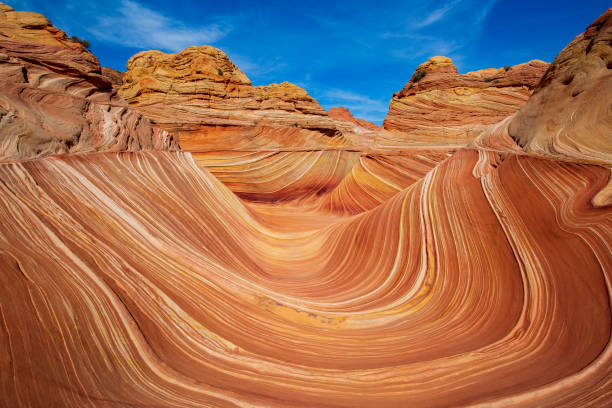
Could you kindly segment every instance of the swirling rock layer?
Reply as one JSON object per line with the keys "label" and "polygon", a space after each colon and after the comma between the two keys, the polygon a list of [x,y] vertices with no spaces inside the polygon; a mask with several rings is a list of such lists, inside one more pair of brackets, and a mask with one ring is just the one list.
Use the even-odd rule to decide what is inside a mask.
{"label": "swirling rock layer", "polygon": [[[553,406],[600,406],[611,403],[610,290],[612,219],[610,209],[592,209],[589,198],[607,182],[608,173],[600,167],[569,164],[487,152],[460,151],[377,208],[351,218],[322,218],[294,211],[274,214],[247,207],[184,153],[102,154],[56,158],[0,166],[0,235],[2,335],[2,399],[4,406],[107,406],[110,401],[121,406],[355,406],[441,406],[471,404]],[[288,231],[274,223],[299,225]]]}
{"label": "swirling rock layer", "polygon": [[0,162],[39,157],[52,154],[98,151],[134,151],[156,149],[176,149],[178,145],[174,139],[163,130],[152,128],[146,118],[131,109],[112,91],[111,84],[102,74],[97,59],[80,44],[73,42],[60,30],[52,26],[46,18],[39,14],[14,11],[9,7],[0,3],[0,116]]}
{"label": "swirling rock layer", "polygon": [[209,150],[233,149],[237,148],[257,150],[263,147],[293,147],[305,144],[327,146],[345,146],[355,144],[351,137],[350,124],[331,119],[323,108],[303,89],[287,82],[265,86],[253,86],[248,78],[221,50],[208,46],[188,48],[176,54],[167,54],[157,51],[148,51],[137,54],[128,61],[128,70],[124,78],[120,93],[125,100],[160,126],[183,139],[194,143],[185,144],[187,151],[205,148]]}
{"label": "swirling rock layer", "polygon": [[[198,106],[185,126],[168,122],[192,151],[86,152],[151,147],[172,148],[137,112],[110,104],[116,97],[90,57],[54,64],[47,40],[59,56],[79,56],[60,44],[66,39],[37,14],[20,16],[0,5],[2,28],[18,18],[23,29],[5,38],[44,38],[33,45],[10,46],[0,68],[10,75],[0,93],[2,104],[13,103],[14,118],[2,117],[2,142],[22,134],[11,126],[23,117],[47,131],[57,129],[56,140],[75,132],[89,137],[68,149],[61,146],[32,153],[3,147],[7,159],[0,163],[0,407],[401,407],[603,407],[612,405],[612,209],[607,202],[610,170],[603,166],[534,153],[517,144],[510,130],[511,116],[494,125],[464,149],[433,146],[382,151],[353,148],[336,132],[322,149],[320,129],[313,142],[305,133],[288,133],[283,125],[254,126],[252,135],[241,125],[201,125],[206,115]],[[102,142],[93,136],[91,106],[105,106],[111,118],[101,128],[119,126]],[[228,84],[247,86],[244,78],[214,49],[200,50],[228,70]],[[362,147],[369,134],[354,131],[356,123],[346,122]],[[220,141],[220,148],[205,150],[208,138]],[[88,109],[69,109],[80,102]],[[264,141],[277,144],[266,150]],[[153,111],[163,113],[157,101]]]}
{"label": "swirling rock layer", "polygon": [[566,47],[557,56],[536,89],[533,96],[517,114],[509,125],[510,136],[528,152],[546,155],[565,160],[571,160],[612,165],[612,91],[612,7],[591,24],[584,33],[579,35]]}
{"label": "swirling rock layer", "polygon": [[390,133],[381,133],[378,143],[379,147],[399,147],[412,144],[445,144],[462,145],[477,137],[489,126],[516,112],[527,100],[549,65],[541,61],[533,61],[515,66],[496,69],[487,69],[458,75],[457,69],[448,57],[434,57],[419,66],[412,78],[401,91],[396,93],[390,103],[389,110],[382,127]]}

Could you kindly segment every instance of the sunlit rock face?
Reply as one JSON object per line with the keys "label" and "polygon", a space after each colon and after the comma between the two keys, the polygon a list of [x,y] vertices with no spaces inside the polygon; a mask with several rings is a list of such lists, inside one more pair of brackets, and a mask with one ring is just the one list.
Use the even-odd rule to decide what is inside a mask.
{"label": "sunlit rock face", "polygon": [[3,389],[1,399],[5,406],[108,406],[109,399],[122,406],[387,406],[441,406],[478,404],[508,406],[604,406],[610,403],[610,290],[612,212],[591,207],[588,199],[607,182],[608,173],[603,168],[464,149],[376,208],[352,217],[336,218],[305,211],[283,211],[246,205],[184,153],[133,153],[62,156],[0,166],[0,247],[3,357],[0,362]]}
{"label": "sunlit rock face", "polygon": [[146,118],[127,107],[126,103],[112,91],[111,83],[102,75],[97,59],[80,44],[71,41],[63,32],[52,26],[48,20],[40,14],[14,11],[6,5],[0,5],[0,110],[0,161],[10,161],[63,153],[78,153],[96,151],[135,151],[155,149],[177,149],[177,142],[162,129],[153,129]]}
{"label": "sunlit rock face", "polygon": [[612,60],[612,9],[609,9],[559,53],[544,76],[533,96],[516,115],[509,125],[510,136],[527,152],[545,155],[565,160],[577,160],[612,165]]}
{"label": "sunlit rock face", "polygon": [[375,140],[373,131],[349,119],[332,117],[303,89],[287,82],[265,86],[253,86],[248,78],[221,50],[208,46],[188,48],[177,54],[168,54],[157,51],[141,52],[130,59],[120,92],[133,108],[179,139],[182,149],[191,153],[199,164],[210,171],[243,198],[253,201],[283,201],[310,200],[337,186],[359,158],[359,153]]}
{"label": "sunlit rock face", "polygon": [[399,147],[412,144],[447,144],[462,145],[474,139],[491,125],[516,112],[527,100],[549,65],[541,61],[533,61],[523,64],[496,69],[492,68],[460,74],[449,58],[437,56],[432,58],[418,67],[411,79],[402,90],[393,95],[383,127],[390,132],[381,134],[378,144],[382,147]]}
{"label": "sunlit rock face", "polygon": [[127,70],[120,93],[125,100],[160,126],[179,136],[184,149],[190,151],[231,149],[300,148],[325,147],[336,148],[352,145],[347,125],[329,118],[326,111],[303,89],[288,82],[263,86],[253,86],[248,78],[221,50],[208,46],[188,48],[177,54],[168,54],[157,51],[146,51],[135,55],[128,61]]}
{"label": "sunlit rock face", "polygon": [[[231,150],[171,151],[172,144],[158,142],[163,149],[143,151],[67,151],[63,154],[13,156],[0,165],[0,407],[410,407],[604,407],[612,405],[612,206],[592,201],[606,189],[610,173],[606,166],[560,155],[532,153],[507,130],[514,117],[507,117],[461,149],[442,145],[390,151],[371,149]],[[44,111],[35,101],[64,101],[73,89],[81,89],[84,79],[54,72],[55,93],[22,102],[45,124],[57,110]],[[42,53],[27,58],[28,73],[50,59],[56,54]],[[123,130],[136,114],[123,104],[115,123]],[[66,122],[89,123],[87,109],[60,116]],[[1,126],[0,141],[15,136],[15,127]],[[113,147],[136,130],[113,134]],[[10,88],[0,88],[0,100],[13,100]],[[94,86],[94,93],[113,95],[108,80],[105,90]]]}

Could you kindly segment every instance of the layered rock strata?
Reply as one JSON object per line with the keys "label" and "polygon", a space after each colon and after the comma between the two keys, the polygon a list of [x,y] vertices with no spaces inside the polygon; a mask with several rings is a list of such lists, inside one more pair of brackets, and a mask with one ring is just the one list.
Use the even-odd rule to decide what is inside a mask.
{"label": "layered rock strata", "polygon": [[381,129],[377,125],[373,123],[360,118],[355,118],[351,112],[347,108],[343,107],[331,107],[328,112],[329,117],[336,119],[341,121],[354,123],[356,125],[366,129],[375,131]]}
{"label": "layered rock strata", "polygon": [[128,70],[124,78],[120,93],[125,100],[160,126],[179,137],[183,148],[189,151],[229,150],[252,150],[322,148],[340,148],[354,145],[348,124],[331,119],[323,108],[301,88],[287,82],[265,86],[253,86],[248,78],[221,50],[208,46],[188,48],[176,54],[167,54],[157,51],[148,51],[137,54],[128,61]]}
{"label": "layered rock strata", "polygon": [[394,94],[389,106],[389,111],[383,123],[383,127],[389,133],[381,133],[377,146],[381,148],[420,144],[431,145],[464,145],[478,136],[491,125],[518,111],[527,100],[548,67],[547,63],[535,60],[527,63],[496,69],[487,69],[460,74],[450,59],[446,57],[434,57],[419,66],[411,79],[401,91]]}
{"label": "layered rock strata", "polygon": [[350,113],[334,116],[335,110],[329,115],[305,90],[287,82],[265,86],[253,86],[248,78],[221,50],[208,46],[188,48],[178,54],[167,54],[157,51],[141,52],[129,60],[120,93],[132,106],[155,123],[180,139],[181,147],[193,154],[198,163],[209,170],[242,197],[254,201],[281,201],[302,200],[315,197],[336,187],[357,161],[360,153],[374,142],[376,125],[355,119]]}
{"label": "layered rock strata", "polygon": [[[291,154],[322,154],[295,161],[275,153],[269,159],[243,151],[201,152],[202,156],[180,151],[100,152],[22,158],[0,164],[0,406],[5,407],[399,407],[599,407],[612,406],[612,206],[592,204],[610,179],[607,168],[568,155],[533,153],[508,132],[509,116],[465,148],[403,150],[394,156],[349,151],[287,152]],[[315,194],[303,202],[254,204],[231,190],[252,194],[273,185],[267,195]],[[195,160],[205,160],[223,168],[223,183]],[[61,85],[55,98],[66,98],[65,77],[47,73]],[[243,168],[242,176],[232,179],[232,168]],[[86,110],[68,115],[88,120]],[[325,183],[337,186],[318,195]],[[319,175],[306,181],[315,166]],[[554,123],[566,123],[561,112]]]}
{"label": "layered rock strata", "polygon": [[612,271],[610,210],[590,207],[589,198],[608,181],[603,168],[508,155],[503,159],[489,152],[460,151],[377,208],[348,219],[308,225],[307,213],[267,214],[248,209],[232,193],[183,153],[104,154],[46,159],[0,166],[0,243],[3,357],[0,361],[2,376],[2,403],[7,406],[107,406],[109,400],[123,406],[344,406],[349,407],[482,405],[555,407],[611,404],[610,285]]}
{"label": "layered rock strata", "polygon": [[122,86],[124,73],[108,67],[101,67],[101,73],[111,84],[114,89],[118,89]]}
{"label": "layered rock strata", "polygon": [[556,159],[571,160],[612,165],[612,65],[612,7],[591,24],[584,33],[579,35],[558,54],[530,99],[509,123],[509,134],[526,152],[551,156]]}
{"label": "layered rock strata", "polygon": [[153,129],[146,118],[129,108],[125,102],[112,91],[111,83],[103,76],[97,59],[80,44],[72,41],[40,14],[14,11],[4,4],[0,4],[0,127],[0,161],[10,161],[63,153],[79,153],[95,151],[134,151],[156,149],[176,149],[178,145],[174,138],[161,129]]}

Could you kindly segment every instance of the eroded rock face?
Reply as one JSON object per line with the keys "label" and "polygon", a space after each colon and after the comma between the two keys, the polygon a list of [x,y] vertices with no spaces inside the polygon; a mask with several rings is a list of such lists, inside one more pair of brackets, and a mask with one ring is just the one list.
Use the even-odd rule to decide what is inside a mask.
{"label": "eroded rock face", "polygon": [[[508,133],[509,116],[465,148],[405,148],[375,153],[357,149],[321,148],[241,150],[115,152],[26,158],[0,164],[0,407],[315,407],[612,407],[612,286],[612,207],[592,202],[609,180],[607,168],[525,151]],[[7,56],[0,62],[8,79],[23,87],[20,94],[33,94],[13,110],[48,129],[56,125],[58,138],[70,131],[66,124],[80,116],[83,127],[92,119],[88,110],[81,116],[66,94],[92,105],[91,95],[114,96],[101,74],[65,68],[63,75],[42,66],[36,58]],[[293,141],[277,126],[277,145]],[[0,88],[1,104],[18,100]],[[235,125],[236,140],[244,136],[241,125]],[[123,117],[138,117],[123,106]],[[290,203],[278,202],[289,197],[302,197]],[[4,116],[2,126],[15,123]]]}
{"label": "eroded rock face", "polygon": [[359,118],[355,118],[351,112],[347,108],[343,107],[333,107],[328,110],[328,115],[333,118],[339,120],[353,123],[366,129],[373,130],[380,130],[379,126],[371,122]]}
{"label": "eroded rock face", "polygon": [[[376,407],[445,407],[459,405],[560,407],[607,406],[611,401],[609,368],[612,363],[609,283],[612,273],[610,209],[595,209],[588,204],[589,197],[606,182],[607,172],[600,167],[543,160],[531,157],[462,150],[374,209],[349,218],[326,217],[299,207],[285,210],[246,205],[184,153],[153,152],[64,156],[0,165],[0,298],[2,302],[2,351],[13,358],[0,358],[0,372],[15,374],[3,377],[5,406],[107,407],[109,399],[125,406],[197,407],[202,406],[285,406]],[[474,170],[487,162],[496,164],[474,176]]]}
{"label": "eroded rock face", "polygon": [[0,127],[0,161],[9,161],[62,153],[78,153],[96,151],[132,151],[156,149],[176,149],[178,145],[173,138],[161,129],[153,129],[146,118],[131,109],[113,92],[111,83],[103,76],[97,59],[80,44],[73,42],[60,30],[56,28],[42,15],[28,12],[16,12],[4,4],[0,4]]}
{"label": "eroded rock face", "polygon": [[123,82],[123,78],[125,74],[124,72],[120,72],[114,69],[107,67],[101,67],[101,73],[112,85],[113,89],[117,89],[121,87]]}
{"label": "eroded rock face", "polygon": [[128,69],[119,94],[134,107],[160,126],[178,136],[184,149],[194,151],[229,149],[296,148],[338,147],[354,145],[356,141],[351,139],[351,125],[328,118],[327,112],[303,89],[287,82],[265,86],[253,86],[248,78],[221,50],[208,46],[188,48],[177,54],[166,54],[159,51],[148,51],[137,54],[128,61]]}
{"label": "eroded rock face", "polygon": [[578,35],[573,41],[558,54],[530,99],[516,115],[509,125],[509,134],[525,151],[550,156],[564,160],[575,160],[612,165],[612,9],[608,9],[605,13],[592,23],[583,34]]}
{"label": "eroded rock face", "polygon": [[400,146],[407,143],[440,144],[464,144],[478,136],[489,126],[516,112],[526,101],[548,67],[547,63],[535,60],[524,64],[496,69],[492,68],[461,74],[448,57],[434,57],[419,66],[411,79],[401,91],[394,94],[389,107],[389,111],[383,123],[383,127],[390,135],[383,134],[379,144],[383,146]]}
{"label": "eroded rock face", "polygon": [[253,86],[248,78],[221,50],[208,46],[188,48],[176,54],[168,54],[157,51],[142,52],[130,58],[120,94],[135,108],[161,127],[179,138],[182,149],[192,153],[198,164],[210,171],[241,197],[252,201],[275,202],[309,199],[334,189],[349,172],[358,159],[361,152],[374,142],[377,127],[370,123],[356,119],[349,115],[330,115],[303,89],[287,82],[265,86]]}

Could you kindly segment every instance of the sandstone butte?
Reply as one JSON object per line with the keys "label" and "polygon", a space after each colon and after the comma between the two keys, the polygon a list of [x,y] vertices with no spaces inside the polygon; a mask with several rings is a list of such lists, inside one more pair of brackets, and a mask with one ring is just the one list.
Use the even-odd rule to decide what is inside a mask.
{"label": "sandstone butte", "polygon": [[381,147],[386,146],[397,148],[407,144],[446,144],[463,145],[479,136],[489,126],[516,112],[527,100],[550,64],[536,60],[514,66],[509,66],[497,69],[492,68],[460,74],[450,58],[435,56],[419,66],[410,80],[402,90],[394,94],[389,106],[389,110],[382,127],[390,133],[384,135],[379,142]]}
{"label": "sandstone butte", "polygon": [[235,149],[256,151],[273,149],[302,150],[309,148],[342,148],[354,145],[357,141],[351,140],[350,125],[331,119],[317,101],[310,97],[305,90],[288,82],[263,86],[253,86],[248,78],[221,50],[208,46],[188,48],[176,54],[168,54],[158,51],[143,51],[130,58],[119,94],[136,109],[144,114],[160,126],[179,137],[183,148],[188,151]]}
{"label": "sandstone butte", "polygon": [[[393,98],[383,129],[365,120],[354,118],[346,108],[332,108],[328,113],[304,90],[289,83],[253,87],[247,76],[222,51],[209,46],[187,48],[176,55],[155,51],[141,52],[130,59],[120,93],[132,106],[159,126],[179,138],[183,150],[191,152],[199,164],[210,171],[242,198],[254,201],[296,201],[347,213],[358,212],[380,203],[406,186],[400,179],[381,187],[378,176],[400,169],[414,181],[422,176],[457,147],[464,146],[490,126],[518,110],[548,66],[545,62],[535,61],[506,69],[491,69],[460,75],[448,57],[435,57],[418,68],[430,73],[419,82],[411,82]],[[366,202],[357,197],[346,199],[349,187],[368,191]],[[335,189],[335,195],[325,194]]]}
{"label": "sandstone butte", "polygon": [[[94,57],[36,13],[17,13],[1,4],[2,86],[0,90],[2,161],[0,165],[0,407],[401,407],[604,407],[612,405],[612,205],[601,195],[610,179],[609,121],[610,91],[610,9],[553,60],[537,90],[519,112],[487,127],[475,140],[458,147],[359,151],[354,123],[323,112],[298,89],[293,104],[251,85],[228,63],[223,71],[233,99],[190,91],[199,102],[192,107],[170,89],[190,89],[171,79],[173,73],[150,75],[134,89],[132,105],[150,116],[152,124],[119,98]],[[175,140],[190,130],[225,144],[216,166],[235,163],[214,174],[193,153],[178,149]],[[240,128],[250,139],[251,115],[265,122],[255,133],[273,146],[269,152],[241,150]],[[348,167],[335,186],[324,180],[332,176],[309,170],[317,165],[327,169]],[[299,121],[293,145],[286,126],[288,118]],[[166,89],[171,100],[165,113],[159,89]],[[243,195],[248,187],[258,192],[260,201]],[[136,88],[155,95],[147,103]],[[353,150],[320,148],[324,146],[353,146]],[[277,158],[258,163],[258,153]],[[288,182],[271,189],[274,177]],[[293,195],[294,200],[282,203],[283,194]],[[270,186],[269,193],[252,186]],[[198,86],[222,87],[198,81]]]}

